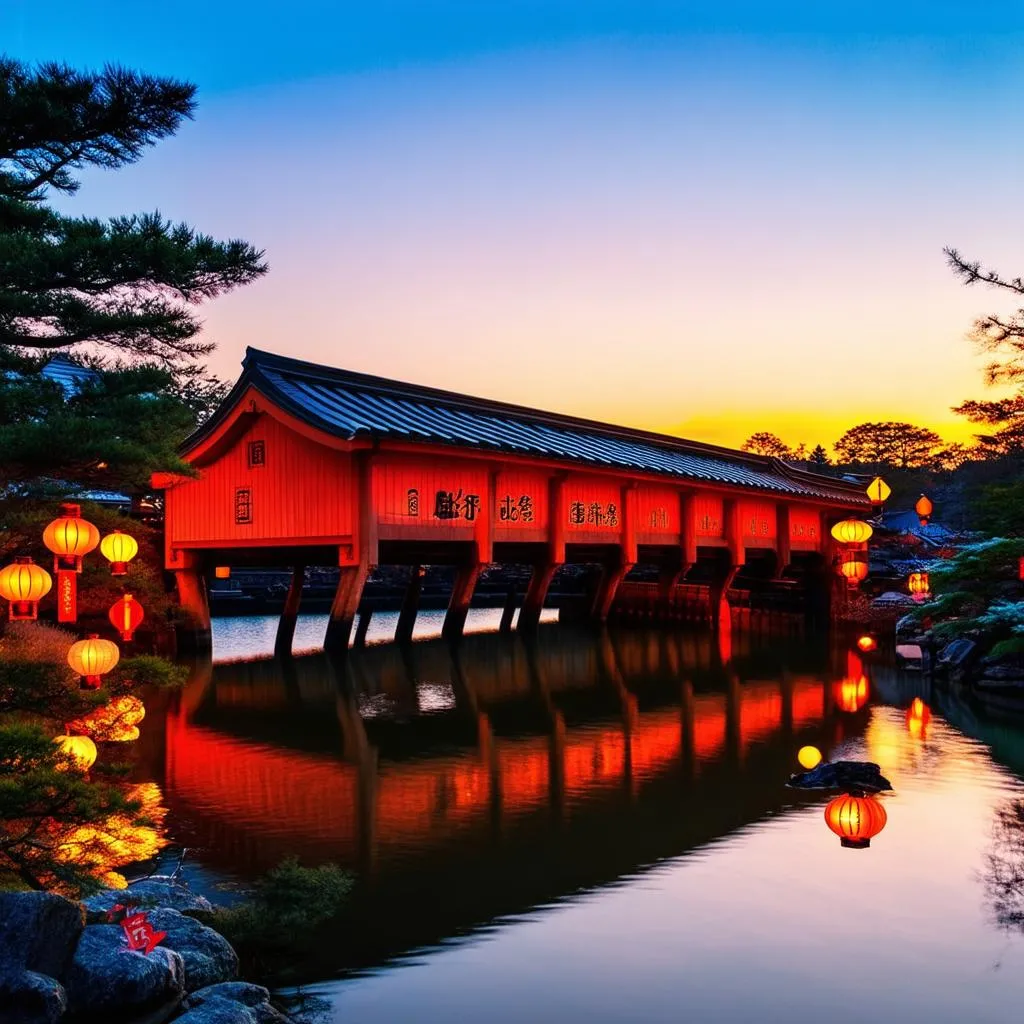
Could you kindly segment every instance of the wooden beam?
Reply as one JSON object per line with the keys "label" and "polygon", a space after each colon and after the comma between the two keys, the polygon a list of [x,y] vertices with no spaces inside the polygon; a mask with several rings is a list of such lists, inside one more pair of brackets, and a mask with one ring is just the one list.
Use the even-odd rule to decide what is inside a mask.
{"label": "wooden beam", "polygon": [[415,564],[411,569],[411,573],[401,607],[395,634],[395,642],[401,644],[409,644],[412,640],[415,623],[418,611],[424,573],[423,567]]}
{"label": "wooden beam", "polygon": [[736,568],[741,567],[745,562],[746,558],[745,547],[743,537],[739,503],[736,499],[728,498],[723,501],[723,523],[725,540],[729,551],[731,567]]}
{"label": "wooden beam", "polygon": [[475,587],[483,568],[481,563],[475,561],[458,568],[452,593],[442,629],[442,637],[452,643],[461,639]]}
{"label": "wooden beam", "polygon": [[347,651],[353,623],[361,600],[363,589],[369,568],[363,564],[341,566],[337,587],[330,611],[323,649],[329,654],[340,654]]}
{"label": "wooden beam", "polygon": [[373,616],[373,609],[364,606],[359,609],[358,614],[358,621],[353,642],[354,647],[364,647],[366,642],[367,633]]}
{"label": "wooden beam", "polygon": [[499,633],[506,634],[511,632],[516,609],[517,596],[515,587],[510,587],[507,592],[505,601],[499,626]]}
{"label": "wooden beam", "polygon": [[205,578],[198,568],[175,569],[175,578],[179,604],[187,614],[190,621],[188,627],[178,627],[178,641],[181,648],[195,653],[211,651],[212,647],[212,635],[210,615]]}
{"label": "wooden beam", "polygon": [[695,494],[691,491],[681,493],[680,502],[681,544],[682,554],[682,575],[684,575],[697,560],[696,513]]}
{"label": "wooden beam", "polygon": [[634,564],[623,560],[622,556],[621,552],[618,563],[607,564],[603,568],[597,587],[591,609],[591,618],[595,623],[604,624],[607,620],[612,605],[619,586]]}
{"label": "wooden beam", "polygon": [[302,594],[306,566],[300,564],[293,567],[290,585],[278,623],[274,649],[275,657],[282,658],[292,657],[292,646]]}
{"label": "wooden beam", "polygon": [[541,614],[551,582],[561,563],[550,561],[534,566],[517,622],[517,631],[524,634],[533,632],[538,628]]}
{"label": "wooden beam", "polygon": [[792,560],[790,506],[785,503],[778,503],[776,507],[776,551],[777,557],[776,578],[781,577]]}

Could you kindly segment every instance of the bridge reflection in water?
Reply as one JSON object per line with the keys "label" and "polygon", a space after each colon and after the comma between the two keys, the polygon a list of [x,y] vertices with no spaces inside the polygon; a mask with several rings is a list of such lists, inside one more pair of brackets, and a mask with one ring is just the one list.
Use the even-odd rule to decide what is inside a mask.
{"label": "bridge reflection in water", "polygon": [[336,665],[324,657],[197,666],[190,684],[166,715],[165,798],[176,820],[185,821],[205,863],[245,874],[264,870],[291,854],[310,864],[331,860],[356,868],[365,882],[353,911],[359,925],[332,950],[333,966],[372,962],[596,885],[605,884],[807,802],[782,786],[804,742],[828,748],[864,728],[862,716],[833,713],[827,651],[718,650],[707,635],[667,634],[576,635],[560,628],[544,631],[530,644],[502,636],[468,636],[456,651],[439,641],[404,650],[391,645],[368,649]]}

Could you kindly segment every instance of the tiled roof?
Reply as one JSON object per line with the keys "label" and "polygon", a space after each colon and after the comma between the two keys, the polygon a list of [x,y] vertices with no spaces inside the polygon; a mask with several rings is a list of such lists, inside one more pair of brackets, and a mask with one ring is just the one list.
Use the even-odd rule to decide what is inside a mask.
{"label": "tiled roof", "polygon": [[787,465],[775,459],[658,434],[553,414],[304,362],[248,348],[243,373],[222,407],[184,446],[185,454],[210,433],[249,384],[304,422],[334,436],[351,440],[362,437],[446,445],[646,473],[838,502],[850,506],[869,506],[861,488]]}

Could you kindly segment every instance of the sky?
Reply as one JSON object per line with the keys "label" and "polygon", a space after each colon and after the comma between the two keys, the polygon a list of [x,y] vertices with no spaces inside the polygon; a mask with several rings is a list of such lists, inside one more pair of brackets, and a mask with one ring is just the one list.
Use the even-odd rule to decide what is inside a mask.
{"label": "sky", "polygon": [[377,0],[373,3],[176,0],[175,4],[50,0],[44,11],[25,0],[0,0],[0,50],[25,61],[56,59],[86,67],[112,62],[195,81],[199,88],[198,117],[128,170],[89,173],[66,209],[101,216],[156,209],[219,237],[242,237],[265,249],[272,270],[262,281],[203,306],[204,336],[218,344],[212,367],[233,379],[246,346],[496,399],[736,446],[754,430],[773,430],[788,442],[830,445],[846,428],[865,420],[904,419],[965,440],[972,428],[949,410],[967,397],[985,397],[981,357],[964,337],[976,315],[1007,307],[1000,295],[960,285],[944,264],[944,245],[1015,276],[1024,270],[1020,96],[1024,85],[1024,4],[943,2],[626,2]]}

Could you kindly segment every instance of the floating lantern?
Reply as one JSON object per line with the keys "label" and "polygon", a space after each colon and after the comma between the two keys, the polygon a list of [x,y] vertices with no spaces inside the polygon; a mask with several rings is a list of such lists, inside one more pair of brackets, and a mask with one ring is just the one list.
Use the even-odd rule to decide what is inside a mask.
{"label": "floating lantern", "polygon": [[887,815],[881,803],[876,797],[868,795],[861,796],[845,794],[832,799],[826,806],[824,816],[829,829],[840,838],[842,847],[860,849],[869,848],[871,839],[883,830],[887,822]]}
{"label": "floating lantern", "polygon": [[67,656],[67,661],[71,668],[83,678],[83,689],[98,689],[102,683],[101,677],[115,667],[119,659],[120,653],[118,647],[111,641],[99,638],[97,634],[91,634],[85,639],[72,644]]}
{"label": "floating lantern", "polygon": [[915,505],[915,512],[918,514],[921,526],[927,526],[933,510],[933,504],[923,493],[919,498]]}
{"label": "floating lantern", "polygon": [[917,572],[909,575],[908,580],[908,590],[912,597],[917,601],[922,601],[927,599],[930,594],[930,587],[929,576],[927,572]]}
{"label": "floating lantern", "polygon": [[214,576],[218,579],[229,579],[231,575],[231,568],[228,566],[216,566]]}
{"label": "floating lantern", "polygon": [[103,538],[100,544],[100,550],[104,557],[112,563],[111,567],[112,575],[117,576],[127,575],[127,563],[135,557],[138,551],[138,543],[133,537],[118,530],[117,529]]}
{"label": "floating lantern", "polygon": [[849,518],[836,523],[831,530],[831,535],[837,541],[844,544],[859,544],[867,542],[873,534],[873,528],[867,523],[853,518]]}
{"label": "floating lantern", "polygon": [[876,639],[868,633],[859,637],[856,642],[858,649],[863,652],[868,653],[875,651],[878,645]]}
{"label": "floating lantern", "polygon": [[812,745],[807,745],[800,748],[797,755],[797,759],[800,765],[806,770],[810,770],[816,767],[822,760],[822,755],[819,749]]}
{"label": "floating lantern", "polygon": [[144,619],[144,610],[140,603],[130,594],[126,594],[109,608],[109,618],[114,628],[118,630],[123,640],[131,641],[135,631]]}
{"label": "floating lantern", "polygon": [[869,684],[865,674],[858,677],[849,677],[834,685],[834,696],[836,704],[840,710],[846,713],[855,713],[861,710],[867,702],[869,695]]}
{"label": "floating lantern", "polygon": [[28,557],[17,557],[14,562],[0,570],[0,597],[9,602],[9,619],[13,621],[20,620],[36,620],[38,613],[38,601],[48,593],[52,585],[51,577],[42,567],[37,565]]}
{"label": "floating lantern", "polygon": [[93,740],[87,736],[81,735],[65,735],[54,737],[54,743],[59,746],[61,752],[72,758],[79,769],[86,772],[95,762],[97,758],[97,749]]}
{"label": "floating lantern", "polygon": [[864,562],[853,559],[849,559],[841,563],[840,568],[840,572],[845,578],[850,587],[855,587],[868,576],[868,565]]}
{"label": "floating lantern", "polygon": [[43,536],[44,545],[55,555],[55,570],[65,569],[81,572],[82,557],[96,548],[100,540],[99,531],[93,524],[81,518],[79,504],[64,504],[60,506],[61,516],[46,527]]}
{"label": "floating lantern", "polygon": [[931,719],[931,712],[927,705],[919,698],[915,697],[907,711],[906,720],[908,730],[913,738],[923,740],[927,738],[927,734]]}
{"label": "floating lantern", "polygon": [[878,505],[884,504],[891,494],[891,489],[881,477],[876,477],[869,485],[867,489],[867,493],[873,504]]}

